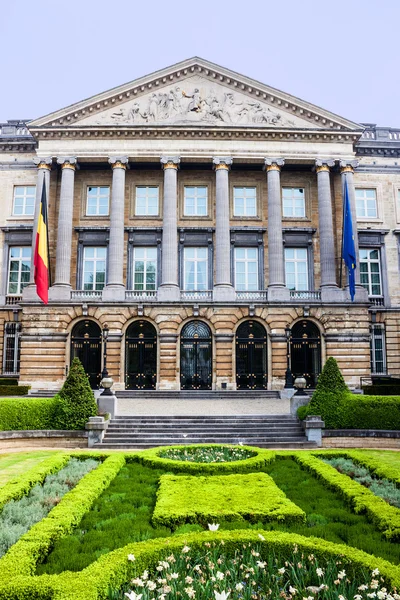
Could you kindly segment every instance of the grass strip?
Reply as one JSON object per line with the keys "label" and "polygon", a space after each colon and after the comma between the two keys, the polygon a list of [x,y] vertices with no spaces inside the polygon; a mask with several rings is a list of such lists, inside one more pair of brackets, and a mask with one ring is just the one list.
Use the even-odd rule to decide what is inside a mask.
{"label": "grass strip", "polygon": [[163,475],[160,479],[160,486],[157,495],[157,502],[153,516],[153,525],[162,525],[173,529],[185,523],[199,523],[206,527],[208,523],[219,523],[221,519],[228,520],[245,520],[255,523],[262,523],[271,521],[300,522],[305,521],[305,513],[285,496],[284,492],[277,487],[272,478],[265,473],[253,473],[218,476],[203,476]]}
{"label": "grass strip", "polygon": [[0,455],[0,487],[12,480],[16,478],[20,475],[51,456],[59,452],[59,450],[40,450],[42,451],[20,452]]}
{"label": "grass strip", "polygon": [[15,543],[0,561],[0,584],[20,575],[29,576],[34,574],[37,563],[42,561],[56,541],[73,530],[80,522],[85,513],[89,510],[95,500],[114,478],[125,462],[124,455],[113,455],[108,458],[95,470],[87,474],[74,489],[67,493],[58,505],[49,513],[47,517],[35,525]]}
{"label": "grass strip", "polygon": [[42,484],[47,476],[60,470],[67,464],[71,456],[69,453],[59,453],[48,458],[33,467],[26,472],[11,480],[0,489],[0,510],[11,500],[17,500],[28,494],[32,487],[38,484]]}
{"label": "grass strip", "polygon": [[293,455],[294,459],[302,466],[313,473],[320,478],[331,488],[337,492],[349,502],[352,508],[356,514],[366,512],[376,526],[388,540],[394,541],[400,539],[400,511],[394,507],[386,503],[383,499],[376,496],[369,490],[346,475],[340,473],[333,467],[325,463],[317,457],[307,453],[295,453]]}

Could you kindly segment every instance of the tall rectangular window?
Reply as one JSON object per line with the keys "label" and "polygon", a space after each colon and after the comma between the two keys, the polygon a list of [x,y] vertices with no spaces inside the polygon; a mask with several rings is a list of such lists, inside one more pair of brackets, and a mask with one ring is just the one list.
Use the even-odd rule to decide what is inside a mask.
{"label": "tall rectangular window", "polygon": [[208,247],[184,247],[184,290],[189,291],[202,291],[207,290],[208,276]]}
{"label": "tall rectangular window", "polygon": [[110,188],[107,186],[88,186],[87,192],[86,216],[109,216],[109,204]]}
{"label": "tall rectangular window", "polygon": [[235,289],[238,291],[255,291],[259,289],[258,262],[258,248],[245,248],[237,247],[235,250]]}
{"label": "tall rectangular window", "polygon": [[21,327],[21,323],[11,322],[6,322],[4,325],[3,359],[3,375],[8,374],[18,374],[20,370],[20,349]]}
{"label": "tall rectangular window", "polygon": [[380,263],[380,253],[379,249],[373,249],[359,248],[360,266],[360,277],[361,283],[367,290],[369,296],[382,296],[381,272]]}
{"label": "tall rectangular window", "polygon": [[371,374],[386,374],[386,354],[385,331],[383,324],[373,324],[371,332]]}
{"label": "tall rectangular window", "polygon": [[282,187],[282,211],[284,217],[300,218],[304,218],[306,216],[305,207],[305,195],[304,188],[296,188]]}
{"label": "tall rectangular window", "polygon": [[234,187],[234,216],[242,216],[246,217],[257,216],[256,193],[256,187]]}
{"label": "tall rectangular window", "polygon": [[82,276],[83,284],[83,290],[92,291],[100,291],[105,287],[106,273],[106,269],[107,247],[95,247],[87,246],[84,247],[83,260],[83,272]]}
{"label": "tall rectangular window", "polygon": [[24,288],[29,284],[31,267],[31,247],[10,247],[9,254],[9,262],[8,279],[7,294],[12,295],[21,295]]}
{"label": "tall rectangular window", "polygon": [[136,189],[135,216],[158,216],[159,212],[159,190],[158,186],[137,186]]}
{"label": "tall rectangular window", "polygon": [[14,186],[13,213],[14,216],[33,216],[34,212],[36,192],[36,186]]}
{"label": "tall rectangular window", "polygon": [[355,189],[356,207],[356,212],[357,218],[370,218],[374,219],[378,217],[377,212],[376,189]]}
{"label": "tall rectangular window", "polygon": [[290,290],[303,291],[308,290],[309,286],[307,251],[307,248],[285,248],[285,265],[286,285]]}
{"label": "tall rectangular window", "polygon": [[203,186],[184,186],[184,216],[207,216],[207,187]]}
{"label": "tall rectangular window", "polygon": [[133,250],[133,289],[140,291],[151,291],[156,290],[157,266],[157,247],[135,247]]}

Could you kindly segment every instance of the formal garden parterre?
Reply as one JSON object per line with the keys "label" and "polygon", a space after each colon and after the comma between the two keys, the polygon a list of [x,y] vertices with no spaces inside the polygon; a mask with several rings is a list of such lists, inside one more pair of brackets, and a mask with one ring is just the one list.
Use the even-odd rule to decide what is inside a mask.
{"label": "formal garden parterre", "polygon": [[[164,448],[135,453],[77,452],[52,454],[16,480],[11,480],[0,489],[0,504],[3,514],[9,504],[28,497],[35,486],[46,487],[46,478],[62,472],[71,462],[78,461],[89,470],[60,498],[56,499],[49,513],[16,540],[0,560],[0,599],[81,600],[204,598],[334,598],[396,598],[400,585],[400,509],[389,504],[367,487],[325,461],[344,459],[362,467],[376,480],[385,479],[398,488],[400,476],[400,460],[378,460],[381,454],[364,451],[321,451],[277,452],[245,447],[247,459],[238,451],[238,460],[228,461],[236,449],[202,445],[200,451],[211,459],[219,452],[227,456],[227,461],[198,463],[165,457],[181,452],[182,448]],[[199,449],[188,447],[185,452],[196,453]]]}

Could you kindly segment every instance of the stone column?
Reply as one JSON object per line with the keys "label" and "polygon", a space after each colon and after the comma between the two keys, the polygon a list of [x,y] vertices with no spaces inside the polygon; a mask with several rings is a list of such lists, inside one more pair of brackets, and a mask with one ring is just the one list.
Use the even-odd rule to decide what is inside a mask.
{"label": "stone column", "polygon": [[46,193],[47,205],[49,205],[50,175],[52,163],[52,158],[34,158],[33,161],[38,167],[35,204],[32,238],[32,255],[31,262],[30,283],[23,289],[23,300],[40,300],[36,293],[36,287],[34,281],[34,257],[36,242],[36,237],[39,214],[43,185],[46,185]]}
{"label": "stone column", "polygon": [[280,172],[281,168],[284,164],[284,158],[265,158],[265,166],[267,174],[268,192],[268,252],[269,272],[268,301],[282,301],[290,299],[290,293],[285,283],[283,244],[282,223],[282,207],[280,177]]}
{"label": "stone column", "polygon": [[228,157],[214,157],[213,162],[216,173],[216,219],[215,242],[215,262],[216,266],[213,296],[214,301],[234,301],[236,297],[231,278],[231,262],[230,223],[229,188],[229,170],[232,163],[232,158]]}
{"label": "stone column", "polygon": [[180,292],[178,280],[178,245],[177,222],[177,173],[179,166],[180,158],[176,156],[164,156],[160,158],[164,171],[163,221],[162,247],[161,284],[158,291],[158,299],[164,301],[178,301],[180,298]]}
{"label": "stone column", "polygon": [[103,300],[110,301],[121,301],[125,300],[124,270],[124,216],[125,194],[125,175],[128,162],[128,157],[109,157],[109,162],[113,169],[112,178],[111,211],[110,216],[110,229],[107,266],[107,284],[103,290]]}
{"label": "stone column", "polygon": [[[358,165],[358,160],[345,160],[340,162],[340,167],[342,182],[342,215],[343,213],[344,191],[345,180],[347,180],[348,189],[352,218],[353,233],[354,237],[355,252],[357,260],[355,274],[355,280],[356,288],[355,301],[368,302],[368,293],[366,289],[361,286],[360,281],[359,247],[358,241],[357,224],[356,207],[354,181],[354,170]],[[346,287],[348,287],[348,278],[347,271],[342,280],[342,281],[346,281]],[[344,264],[341,267],[346,271]]]}
{"label": "stone column", "polygon": [[74,197],[74,188],[75,170],[77,166],[77,162],[76,158],[70,157],[57,158],[57,163],[61,165],[62,172],[58,222],[57,248],[56,251],[56,272],[54,285],[50,291],[50,299],[55,300],[69,300],[71,287],[70,272],[71,272],[72,238],[73,207]]}
{"label": "stone column", "polygon": [[333,296],[337,296],[339,292],[336,279],[336,266],[333,225],[333,216],[331,195],[330,174],[330,168],[335,165],[334,159],[316,159],[315,163],[316,167],[318,191],[319,234],[321,274],[321,294],[322,300],[332,300]]}

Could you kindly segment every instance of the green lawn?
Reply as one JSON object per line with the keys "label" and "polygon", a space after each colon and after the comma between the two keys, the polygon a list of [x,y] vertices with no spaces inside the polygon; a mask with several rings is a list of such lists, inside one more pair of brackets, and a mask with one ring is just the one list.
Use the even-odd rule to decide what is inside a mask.
{"label": "green lawn", "polygon": [[53,453],[57,452],[57,450],[43,450],[41,451],[14,453],[0,455],[0,486],[3,485],[20,474],[31,468],[49,456]]}

